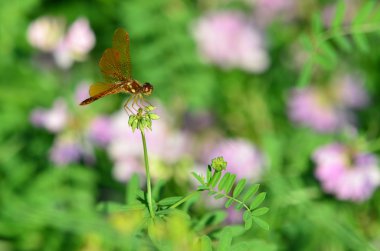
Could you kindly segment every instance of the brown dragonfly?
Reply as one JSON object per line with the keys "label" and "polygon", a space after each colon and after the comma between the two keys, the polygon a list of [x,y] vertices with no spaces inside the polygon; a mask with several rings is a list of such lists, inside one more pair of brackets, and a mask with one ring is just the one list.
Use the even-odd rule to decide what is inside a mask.
{"label": "brown dragonfly", "polygon": [[92,84],[89,89],[90,97],[80,103],[80,105],[87,105],[107,95],[123,92],[131,94],[124,106],[124,108],[128,114],[133,112],[129,106],[130,102],[132,102],[131,108],[137,112],[139,108],[142,108],[149,103],[144,99],[144,96],[149,96],[153,90],[153,86],[149,83],[142,84],[132,78],[132,73],[130,55],[129,35],[123,28],[119,28],[114,32],[112,47],[105,50],[99,62],[99,66],[106,82],[100,82]]}

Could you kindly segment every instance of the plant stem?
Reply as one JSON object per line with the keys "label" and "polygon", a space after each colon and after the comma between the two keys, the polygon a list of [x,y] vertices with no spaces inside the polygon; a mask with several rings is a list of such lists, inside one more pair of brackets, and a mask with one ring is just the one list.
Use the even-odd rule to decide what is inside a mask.
{"label": "plant stem", "polygon": [[146,172],[146,176],[147,182],[146,180],[147,186],[147,198],[148,206],[151,218],[154,218],[154,213],[152,203],[151,181],[150,174],[148,155],[146,144],[146,142],[145,135],[143,130],[141,130],[142,139],[143,143],[144,156],[145,168]]}
{"label": "plant stem", "polygon": [[201,192],[199,191],[195,191],[189,194],[188,195],[177,202],[169,207],[171,209],[175,208],[177,207],[191,198],[197,194]]}

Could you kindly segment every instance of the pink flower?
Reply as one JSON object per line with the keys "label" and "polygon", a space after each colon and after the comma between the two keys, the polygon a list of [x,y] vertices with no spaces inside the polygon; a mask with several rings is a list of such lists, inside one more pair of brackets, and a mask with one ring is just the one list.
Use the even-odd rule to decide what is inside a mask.
{"label": "pink flower", "polygon": [[350,126],[350,123],[354,122],[355,118],[350,110],[352,108],[361,108],[368,104],[368,97],[361,83],[348,76],[346,76],[335,81],[333,85],[331,85],[326,88],[321,88],[310,86],[306,88],[292,90],[288,104],[289,115],[292,120],[302,125],[307,126],[321,132],[332,132]]}
{"label": "pink flower", "polygon": [[30,44],[34,47],[46,52],[50,52],[54,50],[63,36],[64,32],[64,23],[61,19],[53,17],[48,16],[44,16],[37,19],[30,24],[28,28],[27,35],[28,40]]}
{"label": "pink flower", "polygon": [[50,151],[50,158],[52,162],[59,166],[67,165],[67,164],[79,162],[80,159],[83,153],[82,148],[74,138],[57,137],[55,140],[53,145]]}
{"label": "pink flower", "polygon": [[269,62],[269,58],[267,53],[262,35],[241,13],[224,11],[212,13],[200,19],[195,25],[193,31],[201,56],[207,61],[216,64],[225,69],[238,68],[254,73],[259,73],[264,71],[268,68]]}
{"label": "pink flower", "polygon": [[84,18],[80,18],[73,23],[69,29],[66,35],[60,42],[54,51],[54,57],[58,65],[62,68],[67,69],[72,65],[74,61],[81,61],[85,59],[90,50],[94,47],[95,43],[95,36],[89,24],[88,20]]}
{"label": "pink flower", "polygon": [[255,8],[254,14],[256,19],[258,23],[265,25],[276,19],[288,20],[294,17],[296,13],[297,9],[296,1],[292,0],[250,0]]}
{"label": "pink flower", "polygon": [[112,126],[111,119],[107,117],[103,116],[104,117],[97,117],[91,121],[91,123],[89,129],[89,137],[92,141],[101,146],[105,146],[111,141],[112,137]]}
{"label": "pink flower", "polygon": [[54,102],[52,109],[46,109],[38,108],[32,111],[31,120],[32,124],[38,127],[42,127],[46,129],[51,132],[56,133],[60,131],[65,127],[68,122],[69,117],[67,109],[67,105],[63,99],[59,99]]}
{"label": "pink flower", "polygon": [[380,171],[378,165],[378,159],[373,154],[353,150],[348,146],[337,143],[327,145],[323,146],[316,150],[313,156],[313,159],[316,164],[315,177],[322,183],[322,187],[325,191],[334,195],[339,199],[344,200],[349,200],[357,202],[363,201],[370,198],[375,189],[380,185]]}
{"label": "pink flower", "polygon": [[265,162],[262,154],[254,145],[247,141],[243,139],[229,139],[221,142],[213,149],[208,153],[205,159],[205,163],[210,163],[211,160],[216,157],[222,156],[227,163],[227,171],[237,175],[237,179],[241,179],[245,178],[249,181],[255,182],[259,180],[262,175]]}
{"label": "pink flower", "polygon": [[78,85],[75,92],[75,96],[74,99],[76,104],[78,104],[89,97],[89,86],[90,86],[87,81],[81,81]]}
{"label": "pink flower", "polygon": [[354,108],[363,108],[369,104],[369,98],[361,80],[351,76],[346,75],[336,80],[336,84],[332,86],[332,91],[336,98],[340,102],[347,107]]}

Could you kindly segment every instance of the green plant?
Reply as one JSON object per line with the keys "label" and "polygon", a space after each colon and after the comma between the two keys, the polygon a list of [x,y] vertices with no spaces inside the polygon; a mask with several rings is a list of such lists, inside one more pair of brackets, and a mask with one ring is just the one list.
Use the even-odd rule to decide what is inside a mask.
{"label": "green plant", "polygon": [[311,30],[309,34],[304,33],[300,36],[300,40],[306,52],[308,52],[308,56],[297,82],[297,86],[303,86],[309,83],[316,65],[321,67],[326,70],[333,70],[339,61],[338,50],[346,52],[354,52],[356,49],[361,52],[366,53],[371,51],[369,42],[367,38],[368,34],[379,34],[380,28],[380,7],[376,5],[376,1],[366,1],[356,13],[350,22],[346,22],[345,18],[346,10],[346,2],[342,0],[337,3],[333,20],[330,26],[324,27],[321,13],[317,13],[312,16],[311,25]]}

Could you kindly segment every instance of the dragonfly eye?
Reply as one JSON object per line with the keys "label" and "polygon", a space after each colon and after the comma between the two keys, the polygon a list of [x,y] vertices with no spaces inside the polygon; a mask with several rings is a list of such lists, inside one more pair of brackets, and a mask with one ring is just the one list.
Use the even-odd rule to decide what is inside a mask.
{"label": "dragonfly eye", "polygon": [[143,94],[147,96],[151,95],[151,94],[153,90],[153,86],[149,83],[145,83],[143,86]]}

